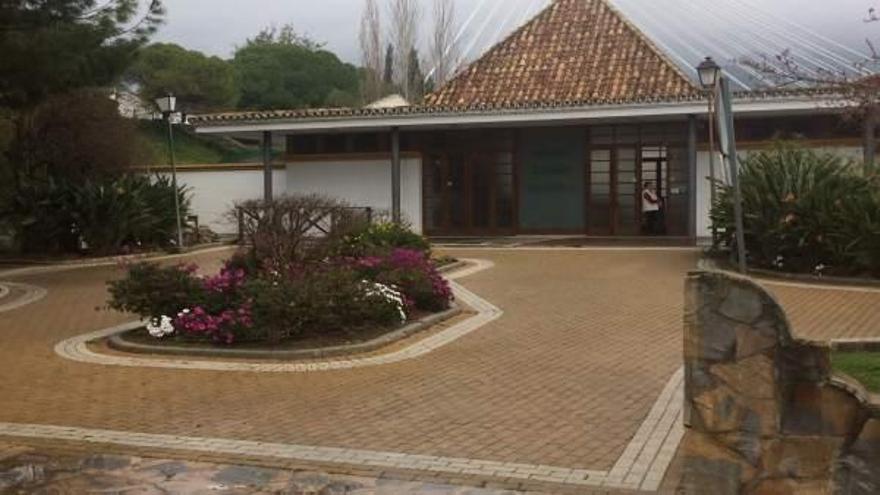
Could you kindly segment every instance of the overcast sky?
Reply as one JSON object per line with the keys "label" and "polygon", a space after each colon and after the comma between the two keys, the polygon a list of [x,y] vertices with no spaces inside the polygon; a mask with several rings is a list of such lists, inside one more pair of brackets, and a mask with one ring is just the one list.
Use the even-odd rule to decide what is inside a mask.
{"label": "overcast sky", "polygon": [[[867,10],[879,0],[690,0],[611,0],[615,5],[685,66],[697,61],[706,53],[722,60],[765,52],[771,54],[785,48],[793,48],[804,54],[804,62],[846,62],[858,58],[856,51],[866,52],[865,37],[877,39],[880,45],[880,23],[866,24]],[[168,10],[168,21],[157,38],[228,58],[237,46],[264,27],[292,23],[301,31],[320,41],[346,61],[358,63],[358,23],[364,0],[165,0]],[[496,42],[547,4],[550,0],[455,0],[460,25],[471,18],[464,35],[471,59]],[[428,31],[432,0],[419,0],[423,7],[423,33]]]}

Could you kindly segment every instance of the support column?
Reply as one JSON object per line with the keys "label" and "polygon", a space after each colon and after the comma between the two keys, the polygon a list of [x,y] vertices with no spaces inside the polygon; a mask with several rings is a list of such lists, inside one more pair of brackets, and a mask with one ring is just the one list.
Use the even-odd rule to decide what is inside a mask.
{"label": "support column", "polygon": [[394,223],[399,224],[402,222],[401,204],[401,163],[400,140],[400,132],[399,128],[395,127],[391,131],[392,173],[392,218]]}
{"label": "support column", "polygon": [[688,115],[688,149],[687,153],[688,161],[688,206],[689,210],[688,219],[688,235],[696,241],[697,235],[697,203],[697,176],[698,172],[697,161],[697,120],[695,115]]}
{"label": "support column", "polygon": [[269,130],[262,133],[262,152],[264,183],[264,201],[267,203],[273,201],[273,174],[272,153],[273,149],[272,140],[272,134]]}

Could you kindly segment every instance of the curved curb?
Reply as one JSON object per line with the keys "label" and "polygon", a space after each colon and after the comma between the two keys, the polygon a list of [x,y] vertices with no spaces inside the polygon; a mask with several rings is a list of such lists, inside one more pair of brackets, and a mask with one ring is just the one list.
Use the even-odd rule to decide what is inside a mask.
{"label": "curved curb", "polygon": [[[439,349],[501,317],[503,311],[455,282],[450,282],[457,300],[477,311],[475,315],[446,329],[402,349],[377,356],[303,363],[254,363],[176,358],[150,358],[101,354],[88,348],[88,342],[142,326],[143,321],[132,322],[67,339],[56,344],[54,351],[63,358],[84,363],[111,366],[140,367],[216,371],[232,371],[282,373],[300,373],[350,369],[390,364],[417,358]],[[471,265],[451,275],[450,279],[460,279],[488,269],[494,266],[493,262],[482,260],[468,260]]]}
{"label": "curved curb", "polygon": [[241,359],[288,360],[303,360],[349,356],[369,353],[403,340],[424,330],[458,316],[463,311],[460,305],[454,303],[451,308],[442,312],[429,315],[371,340],[358,343],[305,349],[244,349],[209,347],[189,347],[174,345],[145,344],[128,340],[121,334],[115,334],[107,339],[108,346],[115,350],[137,354],[148,354],[185,357],[203,357]]}
{"label": "curved curb", "polygon": [[44,298],[48,293],[47,289],[33,285],[18,283],[5,282],[0,285],[0,298],[6,297],[15,289],[24,291],[24,295],[18,297],[7,303],[0,304],[0,313],[11,311],[36,302]]}
{"label": "curved curb", "polygon": [[[788,287],[835,291],[845,291],[875,293],[880,293],[880,282],[847,278],[824,278],[791,274],[786,274],[763,270],[750,269],[746,275],[761,283]],[[703,269],[741,276],[742,275],[710,259],[702,258],[698,264],[699,269]]]}
{"label": "curved curb", "polygon": [[222,245],[202,248],[182,253],[159,255],[126,255],[113,257],[97,258],[74,263],[66,263],[23,267],[0,271],[0,276],[5,277],[60,272],[86,268],[91,268],[116,265],[122,262],[159,262],[236,249],[238,245]]}
{"label": "curved curb", "polygon": [[[845,283],[841,285],[833,285],[831,280],[818,280],[813,283],[796,282],[774,277],[764,277],[750,270],[746,277],[752,279],[759,284],[811,290],[871,293],[880,294],[880,287],[851,285]],[[862,338],[837,338],[826,342],[833,350],[847,352],[880,352],[880,337],[864,337]],[[698,265],[700,269],[719,272],[739,277],[744,277],[742,275],[718,266],[715,262],[704,258],[699,261]]]}

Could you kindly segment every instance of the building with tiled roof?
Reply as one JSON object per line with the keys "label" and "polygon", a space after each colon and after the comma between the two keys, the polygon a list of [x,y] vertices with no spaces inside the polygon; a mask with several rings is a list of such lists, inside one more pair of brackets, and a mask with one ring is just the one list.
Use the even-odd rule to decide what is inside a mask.
{"label": "building with tiled roof", "polygon": [[[708,234],[709,154],[706,149],[707,105],[704,93],[690,77],[606,0],[557,0],[417,105],[383,105],[358,109],[315,109],[220,113],[189,118],[199,133],[258,139],[286,147],[284,164],[266,164],[266,184],[274,184],[275,194],[321,193],[342,198],[354,206],[367,206],[399,215],[418,230],[434,236],[468,236],[538,234],[613,236],[663,235],[691,240]],[[819,91],[771,90],[736,95],[737,133],[744,145],[760,145],[778,137],[805,137],[825,145],[858,149],[857,133],[838,124],[835,108],[824,103]],[[663,225],[647,233],[642,201],[644,184],[654,182],[664,205]],[[242,189],[240,196],[224,194],[226,201],[260,196],[261,190]]]}
{"label": "building with tiled roof", "polygon": [[574,101],[586,103],[635,102],[652,99],[671,100],[696,97],[701,93],[688,78],[634,26],[604,0],[560,0],[553,3],[536,17],[489,51],[455,78],[426,98],[426,106],[463,106],[486,105],[497,106]]}

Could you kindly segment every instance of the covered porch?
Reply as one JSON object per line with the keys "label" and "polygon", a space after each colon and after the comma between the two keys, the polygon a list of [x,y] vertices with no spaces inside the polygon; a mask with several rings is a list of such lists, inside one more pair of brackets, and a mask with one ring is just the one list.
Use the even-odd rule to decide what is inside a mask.
{"label": "covered porch", "polygon": [[[509,109],[436,109],[415,107],[375,110],[308,110],[285,112],[248,112],[195,117],[196,132],[251,139],[262,137],[264,151],[265,195],[312,193],[333,196],[355,206],[388,212],[389,219],[410,223],[415,230],[436,238],[491,237],[542,235],[633,239],[656,236],[693,241],[707,235],[709,175],[705,138],[705,102],[696,100],[662,103]],[[736,100],[738,124],[816,113],[816,102],[808,97],[781,95],[777,98],[743,98]],[[664,205],[661,230],[648,234],[643,230],[642,193],[645,182],[653,182]],[[284,175],[281,186],[270,178],[273,168]]]}

